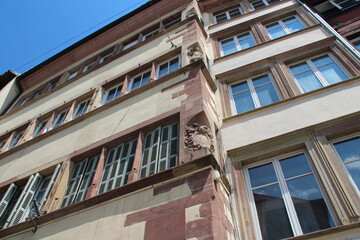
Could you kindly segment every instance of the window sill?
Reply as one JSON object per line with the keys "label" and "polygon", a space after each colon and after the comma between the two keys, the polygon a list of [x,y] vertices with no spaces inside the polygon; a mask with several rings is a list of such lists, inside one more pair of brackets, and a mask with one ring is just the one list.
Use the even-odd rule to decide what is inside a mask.
{"label": "window sill", "polygon": [[236,120],[257,114],[274,108],[301,100],[307,98],[318,95],[319,94],[330,91],[343,86],[357,82],[360,82],[360,76],[358,76],[343,81],[338,83],[334,84],[324,87],[305,93],[286,99],[284,99],[274,103],[258,108],[249,111],[224,118],[223,121],[225,123],[229,123]]}

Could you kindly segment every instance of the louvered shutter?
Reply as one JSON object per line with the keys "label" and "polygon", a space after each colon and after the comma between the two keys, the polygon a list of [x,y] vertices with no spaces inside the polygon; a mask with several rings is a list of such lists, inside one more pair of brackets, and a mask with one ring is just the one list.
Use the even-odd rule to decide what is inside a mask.
{"label": "louvered shutter", "polygon": [[159,127],[145,136],[145,144],[144,144],[142,160],[141,166],[140,177],[141,178],[154,174],[157,168],[158,151],[159,147],[160,135],[161,127]]}
{"label": "louvered shutter", "polygon": [[5,211],[6,207],[7,207],[11,200],[14,195],[14,194],[18,188],[13,182],[9,187],[5,194],[3,196],[0,202],[0,217],[2,216]]}
{"label": "louvered shutter", "polygon": [[39,203],[39,210],[41,211],[42,208],[45,203],[50,192],[57,176],[59,171],[61,167],[61,164],[58,164],[56,167],[54,172],[47,187],[43,196]]}
{"label": "louvered shutter", "polygon": [[86,159],[82,161],[75,164],[72,175],[67,187],[61,206],[61,208],[67,206],[71,204],[75,195],[82,178],[86,165],[88,159]]}
{"label": "louvered shutter", "polygon": [[72,202],[72,204],[80,201],[84,199],[86,195],[88,189],[92,181],[95,171],[96,171],[97,163],[99,159],[99,155],[98,155],[88,159],[87,162],[85,170],[83,176],[76,192],[76,196]]}
{"label": "louvered shutter", "polygon": [[33,179],[32,181],[20,202],[15,213],[12,217],[10,221],[10,226],[20,223],[25,217],[25,213],[28,207],[29,207],[34,196],[37,188],[39,185],[43,177],[38,173],[37,173]]}

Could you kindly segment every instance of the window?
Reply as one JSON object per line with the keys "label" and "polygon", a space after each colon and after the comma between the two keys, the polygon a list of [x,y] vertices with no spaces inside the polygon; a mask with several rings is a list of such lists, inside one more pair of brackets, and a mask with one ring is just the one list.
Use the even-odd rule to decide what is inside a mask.
{"label": "window", "polygon": [[346,9],[346,8],[350,7],[359,3],[359,0],[330,0],[330,3],[333,4],[336,8],[341,9]]}
{"label": "window", "polygon": [[147,72],[141,74],[135,77],[131,80],[130,87],[129,86],[130,91],[131,91],[138,88],[147,83],[150,79],[151,71],[147,71]]}
{"label": "window", "polygon": [[302,92],[306,92],[310,91],[342,81],[348,79],[348,76],[339,66],[329,54],[327,54],[322,56],[307,60],[303,62],[290,66],[290,70],[295,78],[298,85]]}
{"label": "window", "polygon": [[159,65],[158,68],[158,77],[162,77],[174,71],[175,71],[180,68],[180,56],[178,56],[166,62]]}
{"label": "window", "polygon": [[234,114],[238,114],[273,103],[280,100],[273,85],[269,75],[267,74],[265,75],[246,80],[239,83],[233,84],[229,86],[230,100]]}
{"label": "window", "polygon": [[30,211],[32,211],[35,203],[35,201],[40,211],[45,203],[49,194],[54,183],[61,166],[59,163],[56,167],[54,172],[51,177],[44,178],[40,173],[32,174],[24,187],[18,187],[16,184],[12,183],[9,187],[1,200],[0,205],[0,228],[12,226],[27,220],[27,219],[31,213],[33,217],[35,215]]}
{"label": "window", "polygon": [[121,93],[123,85],[121,85],[123,84],[119,85],[110,89],[111,90],[106,91],[105,95],[104,96],[103,104],[113,100],[118,97]]}
{"label": "window", "polygon": [[332,227],[334,224],[331,216],[315,177],[308,162],[307,158],[304,153],[284,158],[276,158],[265,164],[249,166],[245,168],[245,176],[251,203],[254,214],[255,222],[257,222],[257,232],[265,239],[282,239]]}
{"label": "window", "polygon": [[353,181],[359,190],[360,190],[360,137],[356,135],[356,137],[342,141],[333,143],[333,145],[339,157],[342,161],[345,167],[349,173],[352,178]]}
{"label": "window", "polygon": [[56,87],[59,81],[59,80],[51,82],[47,85],[46,90],[46,91],[50,91]]}
{"label": "window", "polygon": [[85,199],[86,194],[89,187],[92,181],[97,165],[98,160],[100,155],[95,156],[91,157],[84,160],[75,164],[73,171],[66,190],[65,195],[62,202],[61,207],[62,208],[80,201]]}
{"label": "window", "polygon": [[85,72],[93,68],[96,64],[97,63],[93,62],[89,64],[88,64],[84,67],[83,72]]}
{"label": "window", "polygon": [[53,129],[61,125],[64,121],[65,120],[68,113],[69,109],[66,110],[62,112],[57,114],[55,120],[53,121],[52,128]]}
{"label": "window", "polygon": [[48,131],[48,127],[46,128],[45,128],[47,124],[49,119],[48,119],[44,121],[39,124],[33,134],[33,138],[34,137],[40,134],[40,135],[47,132]]}
{"label": "window", "polygon": [[26,97],[28,98],[24,98],[21,102],[19,106],[23,106],[25,104],[30,100],[31,100],[31,97]]}
{"label": "window", "polygon": [[359,40],[355,40],[353,43],[353,44],[358,51],[360,51],[360,38]]}
{"label": "window", "polygon": [[135,45],[138,43],[138,40],[134,40],[136,41],[133,41],[129,43],[123,47],[123,50],[126,50]]}
{"label": "window", "polygon": [[154,174],[161,171],[175,166],[178,152],[178,123],[174,123],[169,125],[157,128],[145,136],[140,174],[140,179]]}
{"label": "window", "polygon": [[112,57],[112,53],[111,53],[107,55],[105,55],[105,56],[101,58],[100,63],[101,64],[107,61]]}
{"label": "window", "polygon": [[234,8],[234,9],[214,15],[215,24],[217,24],[225,21],[236,17],[241,16],[242,13],[240,8]]}
{"label": "window", "polygon": [[157,34],[158,34],[159,30],[155,30],[151,32],[144,35],[143,37],[143,41]]}
{"label": "window", "polygon": [[279,0],[256,0],[251,2],[251,5],[253,8],[255,10],[268,6],[272,4],[281,1]]}
{"label": "window", "polygon": [[90,99],[86,100],[78,104],[75,111],[74,110],[73,119],[74,119],[81,116],[86,113],[86,111],[90,102]]}
{"label": "window", "polygon": [[116,147],[109,150],[103,172],[101,180],[99,185],[98,194],[105,192],[123,185],[127,183],[128,176],[132,169],[135,153],[137,143],[137,139],[124,143],[123,143]]}
{"label": "window", "polygon": [[68,80],[70,80],[76,77],[77,76],[79,71],[74,71],[76,72],[70,73]]}
{"label": "window", "polygon": [[252,35],[250,32],[247,32],[222,41],[220,43],[220,48],[221,56],[225,56],[238,51],[243,50],[255,45]]}
{"label": "window", "polygon": [[296,16],[292,16],[292,17],[287,18],[274,23],[272,23],[266,26],[267,32],[268,30],[269,36],[273,39],[275,39],[288,34],[304,29],[304,26]]}
{"label": "window", "polygon": [[169,28],[177,23],[181,22],[181,16],[180,16],[175,19],[165,24],[164,27],[165,29]]}
{"label": "window", "polygon": [[20,140],[24,133],[25,132],[21,132],[19,133],[15,132],[15,133],[12,140],[11,141],[10,145],[9,145],[8,149],[10,149],[18,144],[19,140]]}
{"label": "window", "polygon": [[2,140],[4,141],[0,141],[0,151],[1,151],[6,142],[6,140]]}

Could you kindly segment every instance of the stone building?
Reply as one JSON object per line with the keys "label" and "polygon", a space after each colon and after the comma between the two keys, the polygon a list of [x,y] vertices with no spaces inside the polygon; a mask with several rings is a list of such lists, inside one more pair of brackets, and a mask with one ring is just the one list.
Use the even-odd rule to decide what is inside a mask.
{"label": "stone building", "polygon": [[296,0],[244,0],[240,1],[218,0],[153,0],[115,21],[26,72],[13,78],[0,92],[0,99],[7,99],[0,107],[5,110],[0,119],[0,239],[279,239],[283,238],[304,239],[360,239],[360,149],[360,60]]}

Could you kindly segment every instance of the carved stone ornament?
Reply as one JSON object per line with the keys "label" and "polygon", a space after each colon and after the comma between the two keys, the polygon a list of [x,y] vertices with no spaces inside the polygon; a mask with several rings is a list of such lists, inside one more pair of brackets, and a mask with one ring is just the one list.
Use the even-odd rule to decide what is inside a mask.
{"label": "carved stone ornament", "polygon": [[196,123],[195,123],[191,126],[186,126],[185,129],[185,138],[184,142],[185,150],[189,152],[191,152],[199,150],[203,148],[207,148],[210,152],[214,152],[214,148],[213,137],[210,130],[207,126],[204,125],[200,126]]}
{"label": "carved stone ornament", "polygon": [[189,58],[190,63],[192,63],[197,61],[203,59],[203,55],[201,50],[199,46],[195,45],[195,46],[188,48],[187,55]]}

